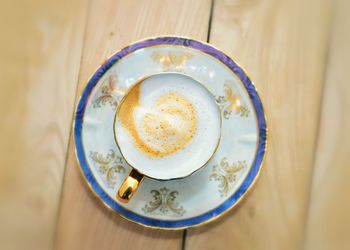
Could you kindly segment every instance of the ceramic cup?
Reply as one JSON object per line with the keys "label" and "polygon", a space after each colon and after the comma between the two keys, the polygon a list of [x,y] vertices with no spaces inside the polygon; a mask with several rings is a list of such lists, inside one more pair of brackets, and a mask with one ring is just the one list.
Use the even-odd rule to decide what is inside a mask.
{"label": "ceramic cup", "polygon": [[220,110],[213,95],[200,83],[194,79],[184,74],[167,72],[149,76],[139,81],[130,88],[120,103],[116,112],[114,124],[114,134],[116,142],[125,161],[133,168],[120,187],[116,197],[121,201],[128,202],[136,191],[145,176],[159,180],[169,180],[187,177],[205,165],[213,156],[219,144],[221,133],[221,119]]}

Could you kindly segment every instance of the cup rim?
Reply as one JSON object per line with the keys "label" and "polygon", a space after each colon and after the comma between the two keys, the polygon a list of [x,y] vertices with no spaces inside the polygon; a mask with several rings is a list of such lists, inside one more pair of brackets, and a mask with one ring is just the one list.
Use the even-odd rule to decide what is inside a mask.
{"label": "cup rim", "polygon": [[[215,102],[215,97],[209,89],[202,83],[196,79],[181,72],[171,71],[161,72],[151,74],[136,81],[136,83],[127,90],[119,103],[117,108],[115,112],[113,124],[113,133],[115,142],[122,157],[125,162],[133,169],[134,169],[144,176],[158,181],[162,181],[177,180],[186,178],[192,175],[204,167],[214,156],[220,144],[221,139],[222,135],[222,117],[220,109],[216,101]],[[121,148],[118,142],[116,129],[116,125],[118,113],[121,106],[124,101],[125,97],[128,95],[131,90],[135,85],[140,84],[146,80],[154,76],[161,75],[167,75],[165,74],[181,75],[191,79],[199,84],[213,97],[215,105],[218,110],[220,125],[220,129],[219,134],[216,145],[212,153],[208,159],[200,166],[191,172],[185,175],[177,177],[169,178],[158,178],[144,173],[136,166],[131,165],[123,153]]]}

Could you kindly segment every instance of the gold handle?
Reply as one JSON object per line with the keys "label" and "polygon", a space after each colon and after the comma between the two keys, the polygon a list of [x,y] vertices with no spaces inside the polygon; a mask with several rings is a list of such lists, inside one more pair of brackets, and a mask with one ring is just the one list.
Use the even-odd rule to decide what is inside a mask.
{"label": "gold handle", "polygon": [[133,169],[125,179],[118,191],[117,196],[118,200],[119,200],[122,202],[126,203],[130,200],[133,195],[137,190],[140,184],[144,177],[143,175],[138,172],[134,169]]}

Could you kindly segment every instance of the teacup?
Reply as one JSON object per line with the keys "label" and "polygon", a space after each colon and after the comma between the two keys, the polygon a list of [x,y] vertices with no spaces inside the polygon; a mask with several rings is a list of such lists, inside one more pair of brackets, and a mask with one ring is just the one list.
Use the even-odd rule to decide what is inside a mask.
{"label": "teacup", "polygon": [[179,73],[159,73],[140,80],[130,88],[120,103],[115,116],[114,129],[114,134],[117,145],[125,161],[133,168],[118,190],[117,197],[121,202],[128,202],[136,191],[145,176],[159,180],[167,180],[185,178],[204,166],[213,156],[219,144],[221,133],[221,117],[219,108],[213,95],[201,83],[186,75]]}

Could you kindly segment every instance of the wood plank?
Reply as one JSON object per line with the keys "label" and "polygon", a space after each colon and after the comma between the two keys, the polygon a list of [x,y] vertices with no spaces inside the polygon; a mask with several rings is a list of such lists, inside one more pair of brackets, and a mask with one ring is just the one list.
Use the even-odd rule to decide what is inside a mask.
{"label": "wood plank", "polygon": [[309,192],[318,122],[329,31],[330,15],[330,0],[308,0],[283,1],[273,0],[264,1],[228,0],[215,0],[210,42],[225,50],[249,71],[260,93],[268,115],[269,145],[265,166],[254,190],[237,209],[220,220],[203,228],[188,230],[187,249],[253,249],[257,250],[262,249],[272,250],[277,249],[300,249],[302,244]]}
{"label": "wood plank", "polygon": [[57,217],[58,206],[62,183],[76,88],[83,42],[83,38],[87,6],[85,0],[71,1],[66,0],[54,1],[34,0],[32,1],[7,1],[1,4],[0,13],[0,28],[2,33],[0,41],[0,110],[1,116],[0,129],[1,133],[0,152],[0,249],[51,249]]}
{"label": "wood plank", "polygon": [[[205,40],[207,35],[210,10],[210,1],[192,0],[181,1],[165,0],[140,1],[136,0],[126,1],[117,1],[113,0],[103,1],[93,0],[91,6],[83,56],[83,62],[80,72],[79,93],[83,88],[85,83],[98,65],[109,55],[132,41],[148,36],[171,34],[189,36],[199,39]],[[177,249],[181,248],[182,231],[172,232],[146,229],[120,218],[118,215],[108,210],[95,199],[80,175],[74,154],[74,145],[71,140],[65,177],[65,183],[63,192],[62,205],[57,233],[57,249],[110,249],[111,247],[121,249]]]}
{"label": "wood plank", "polygon": [[307,228],[306,245],[305,249],[319,249],[317,250],[330,249],[344,250],[350,248],[350,240],[349,236],[350,228],[350,202],[348,192],[349,188],[350,170],[349,166],[350,160],[350,98],[349,100],[350,88],[348,75],[348,71],[350,64],[350,51],[348,47],[350,43],[350,18],[349,14],[350,6],[350,2],[346,0],[337,0],[334,9],[334,16],[328,64],[326,74],[326,78],[323,97],[323,102],[317,148],[312,183],[312,188]]}

